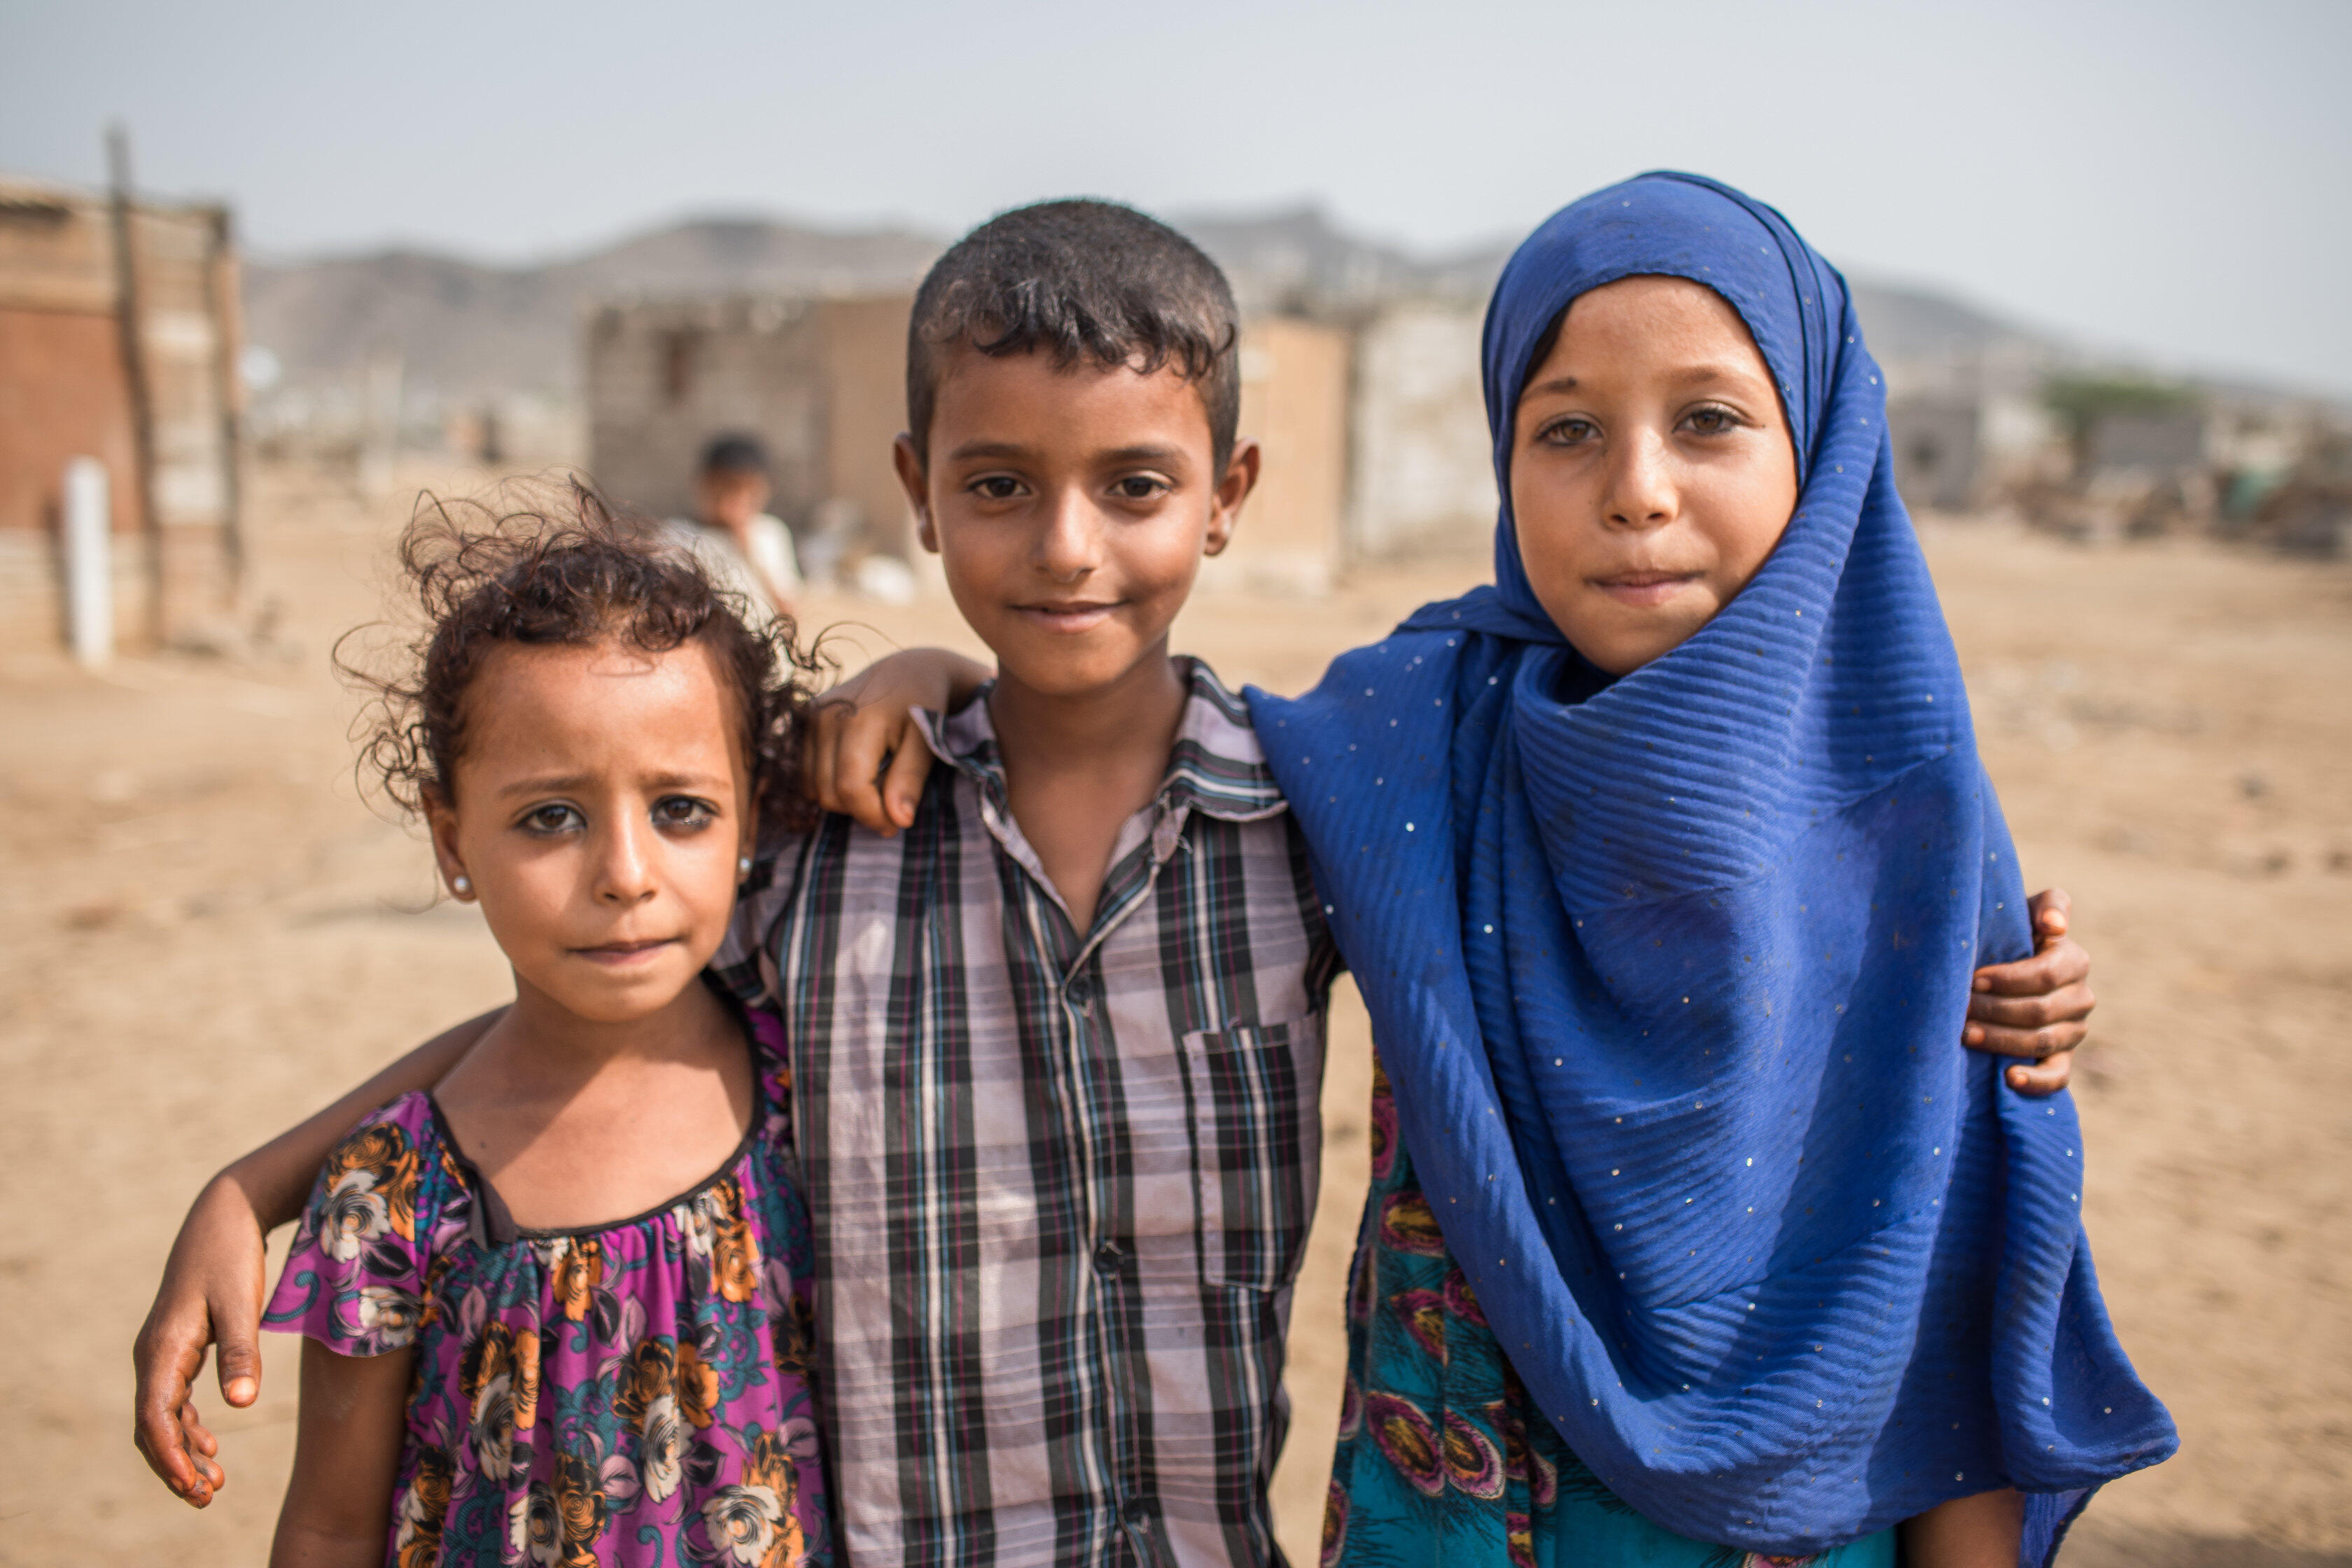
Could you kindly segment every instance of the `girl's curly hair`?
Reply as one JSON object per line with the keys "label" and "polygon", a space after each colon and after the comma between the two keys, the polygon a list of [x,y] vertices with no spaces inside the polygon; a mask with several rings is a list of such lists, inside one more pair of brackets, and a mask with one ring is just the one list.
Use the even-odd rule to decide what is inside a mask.
{"label": "girl's curly hair", "polygon": [[700,639],[734,697],[750,760],[755,807],[762,831],[803,824],[813,815],[799,784],[801,729],[819,660],[799,647],[789,617],[759,622],[738,595],[720,588],[689,551],[667,542],[646,521],[617,511],[587,484],[574,482],[506,491],[490,500],[449,500],[425,494],[401,539],[398,554],[406,584],[416,596],[427,627],[402,648],[397,672],[380,675],[336,654],[337,668],[375,697],[356,727],[362,766],[404,810],[418,814],[432,797],[446,799],[467,739],[467,695],[486,658],[501,644],[586,646],[614,642],[658,654]]}

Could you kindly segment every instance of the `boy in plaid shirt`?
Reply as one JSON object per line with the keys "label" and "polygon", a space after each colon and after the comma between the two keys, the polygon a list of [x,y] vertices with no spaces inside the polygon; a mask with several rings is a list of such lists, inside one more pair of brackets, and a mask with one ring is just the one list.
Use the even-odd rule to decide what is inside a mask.
{"label": "boy in plaid shirt", "polygon": [[1236,319],[1223,276],[1190,241],[1123,206],[1066,201],[1012,212],[978,229],[940,259],[918,295],[908,342],[909,427],[896,458],[926,546],[940,552],[956,604],[998,658],[995,680],[951,717],[924,713],[903,744],[940,762],[904,830],[885,837],[835,816],[764,863],[719,964],[747,1001],[781,1007],[794,1047],[803,1170],[817,1226],[822,1381],[837,1475],[837,1531],[855,1563],[1265,1563],[1275,1556],[1265,1494],[1287,1422],[1279,1383],[1291,1289],[1315,1205],[1325,1004],[1337,963],[1297,836],[1239,701],[1199,661],[1170,658],[1169,630],[1203,557],[1223,548],[1259,468],[1255,444],[1237,441]]}

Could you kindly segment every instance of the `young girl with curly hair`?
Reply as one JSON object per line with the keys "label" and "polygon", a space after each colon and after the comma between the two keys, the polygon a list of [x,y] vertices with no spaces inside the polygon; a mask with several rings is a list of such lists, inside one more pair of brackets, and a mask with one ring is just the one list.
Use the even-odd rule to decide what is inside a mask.
{"label": "young girl with curly hair", "polygon": [[712,1562],[774,1567],[831,1560],[808,1380],[809,1220],[786,1167],[788,1079],[773,1019],[745,1016],[700,978],[726,930],[764,815],[798,809],[792,759],[801,703],[788,621],[757,630],[696,563],[575,490],[559,506],[520,514],[428,504],[403,541],[402,559],[430,624],[406,674],[385,682],[365,756],[398,802],[425,822],[450,896],[478,904],[514,970],[515,999],[436,1084],[377,1109],[334,1150],[320,1174],[264,1322],[304,1336],[297,1457],[271,1558],[275,1565],[485,1561],[566,1565]]}

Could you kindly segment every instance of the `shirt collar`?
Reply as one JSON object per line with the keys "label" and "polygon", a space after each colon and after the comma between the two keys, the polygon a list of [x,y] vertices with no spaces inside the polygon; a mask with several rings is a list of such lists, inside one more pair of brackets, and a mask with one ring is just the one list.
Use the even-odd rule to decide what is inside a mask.
{"label": "shirt collar", "polygon": [[[1255,821],[1277,815],[1288,808],[1250,722],[1246,703],[1225,688],[1204,660],[1186,657],[1188,692],[1183,716],[1156,800],[1163,813],[1183,809],[1234,822]],[[974,781],[1002,808],[1006,792],[1002,761],[986,700],[990,687],[983,687],[979,697],[950,716],[919,709],[914,717],[935,756]]]}

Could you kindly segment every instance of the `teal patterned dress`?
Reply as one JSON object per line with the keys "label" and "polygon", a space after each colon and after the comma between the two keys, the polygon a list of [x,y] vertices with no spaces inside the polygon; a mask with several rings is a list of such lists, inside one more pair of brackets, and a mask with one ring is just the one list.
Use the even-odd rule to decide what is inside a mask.
{"label": "teal patterned dress", "polygon": [[1892,1530],[1817,1556],[1773,1557],[1689,1540],[1653,1524],[1613,1495],[1532,1406],[1450,1253],[1398,1137],[1390,1086],[1376,1059],[1371,1119],[1372,1182],[1349,1291],[1349,1373],[1323,1533],[1322,1568],[1738,1568],[1805,1564],[1811,1568],[1893,1568],[1896,1557]]}

